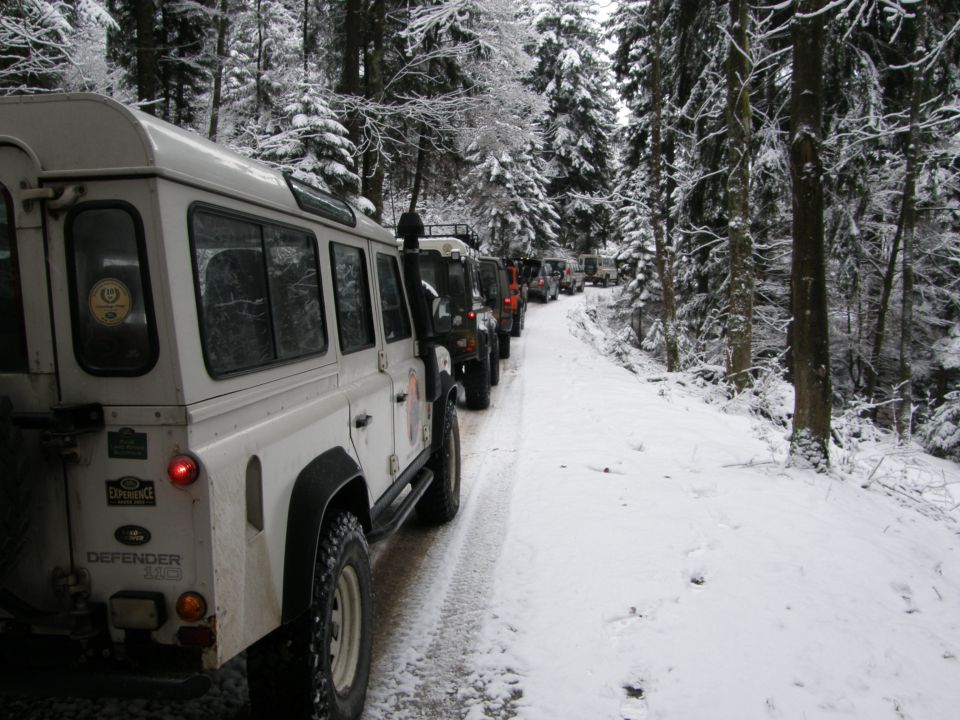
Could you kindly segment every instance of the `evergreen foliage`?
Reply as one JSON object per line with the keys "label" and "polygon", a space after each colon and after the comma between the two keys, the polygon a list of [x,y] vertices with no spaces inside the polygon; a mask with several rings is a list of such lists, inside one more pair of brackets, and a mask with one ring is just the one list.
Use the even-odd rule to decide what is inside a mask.
{"label": "evergreen foliage", "polygon": [[[729,314],[726,80],[728,4],[720,0],[657,2],[663,16],[652,23],[653,0],[618,0],[604,29],[596,25],[596,4],[585,0],[254,0],[9,0],[0,18],[0,93],[92,90],[112,95],[347,196],[368,212],[393,216],[417,204],[427,222],[471,222],[492,253],[580,253],[589,249],[615,255],[629,282],[620,304],[639,308],[645,346],[660,354],[671,341],[680,349],[680,364],[723,365]],[[941,454],[956,458],[959,379],[955,352],[960,303],[960,9],[955,0],[860,0],[824,6],[823,185],[831,381],[835,405],[864,408],[878,422],[892,427],[907,356],[917,437]],[[749,212],[753,267],[752,354],[754,364],[776,374],[789,368],[791,219],[790,146],[791,26],[797,3],[751,5],[749,90],[751,107]],[[661,322],[664,295],[652,219],[660,211],[675,304],[675,324]],[[652,28],[659,30],[659,163],[653,168]],[[905,233],[910,230],[912,254],[904,266]],[[915,279],[903,304],[904,277]],[[613,40],[609,63],[604,55],[604,40]]]}
{"label": "evergreen foliage", "polygon": [[611,229],[607,203],[612,183],[611,135],[615,126],[615,106],[608,90],[607,63],[599,56],[600,34],[594,15],[594,4],[585,0],[547,0],[536,5],[536,45],[533,53],[537,62],[531,81],[533,88],[545,96],[546,108],[540,122],[544,136],[550,196],[556,200],[560,217],[560,238],[562,246],[575,254],[592,251]]}

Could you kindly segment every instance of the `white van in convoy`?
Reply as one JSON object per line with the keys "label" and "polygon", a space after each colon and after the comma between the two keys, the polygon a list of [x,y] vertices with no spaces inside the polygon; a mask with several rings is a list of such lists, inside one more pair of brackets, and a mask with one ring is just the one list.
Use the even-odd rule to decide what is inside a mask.
{"label": "white van in convoy", "polygon": [[618,273],[614,257],[589,254],[580,256],[580,264],[582,267],[585,278],[585,282],[591,282],[595,285],[602,284],[605,288],[609,283],[618,284]]}
{"label": "white van in convoy", "polygon": [[448,298],[427,299],[422,290],[417,239],[423,228],[415,214],[401,219],[402,250],[390,233],[336,198],[196,136],[99,95],[75,94],[0,99],[0,694],[193,697],[208,689],[210,672],[245,650],[253,713],[276,718],[357,718],[362,711],[371,659],[372,593],[367,544],[393,532],[413,509],[428,523],[452,520],[459,507],[459,435],[449,353],[432,338],[450,327]]}

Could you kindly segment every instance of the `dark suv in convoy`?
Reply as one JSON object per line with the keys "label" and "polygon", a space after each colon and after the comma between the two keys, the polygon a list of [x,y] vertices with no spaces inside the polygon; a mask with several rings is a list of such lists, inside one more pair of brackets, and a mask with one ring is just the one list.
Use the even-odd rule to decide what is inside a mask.
{"label": "dark suv in convoy", "polygon": [[[454,370],[454,377],[463,383],[467,407],[471,409],[484,409],[489,406],[491,386],[499,384],[500,358],[498,323],[484,296],[478,252],[466,241],[476,237],[466,225],[427,225],[424,230],[427,235],[420,240],[420,265],[423,282],[439,297],[449,297],[452,304],[452,328],[440,339],[451,354]],[[443,232],[451,232],[447,236],[439,235]]]}
{"label": "dark suv in convoy", "polygon": [[479,267],[483,292],[497,322],[498,332],[499,354],[500,358],[505,359],[510,357],[512,331],[514,324],[519,321],[515,318],[514,298],[511,292],[510,279],[506,265],[502,259],[494,257],[481,257],[479,261]]}
{"label": "dark suv in convoy", "polygon": [[521,260],[522,265],[521,276],[528,286],[528,296],[537,298],[544,303],[558,298],[560,273],[549,261],[533,258],[525,258]]}

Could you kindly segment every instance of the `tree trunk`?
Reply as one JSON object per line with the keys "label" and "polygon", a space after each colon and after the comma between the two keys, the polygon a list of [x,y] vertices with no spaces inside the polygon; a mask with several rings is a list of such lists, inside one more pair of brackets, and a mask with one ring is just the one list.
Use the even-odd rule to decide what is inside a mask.
{"label": "tree trunk", "polygon": [[727,88],[728,168],[727,195],[730,260],[726,371],[728,380],[732,380],[739,391],[750,385],[751,377],[749,371],[752,366],[752,325],[754,282],[753,251],[750,229],[750,149],[752,116],[748,84],[751,70],[748,34],[749,10],[748,0],[730,0],[730,41],[727,68]]}
{"label": "tree trunk", "polygon": [[[360,80],[360,72],[363,43],[364,24],[363,19],[363,0],[345,0],[345,18],[343,28],[343,42],[344,48],[338,92],[345,95],[360,96],[362,91]],[[348,132],[349,138],[356,148],[360,150],[362,127],[358,112],[352,111],[347,113],[344,124]],[[362,165],[357,157],[357,166]]]}
{"label": "tree trunk", "polygon": [[[376,102],[382,101],[384,88],[383,68],[385,11],[385,0],[373,0],[370,9],[369,35],[371,48],[367,71],[367,97]],[[368,176],[365,172],[364,183],[366,187],[364,194],[375,207],[373,217],[378,223],[382,219],[383,209],[384,159],[381,146],[375,144],[368,151],[365,164]]]}
{"label": "tree trunk", "polygon": [[[893,284],[903,232],[903,216],[904,206],[902,205],[901,214],[893,240],[887,265],[882,282],[881,295],[871,351],[870,362],[866,370],[867,374],[867,380],[865,392],[868,399],[872,402],[876,392],[882,348],[885,337],[885,323],[893,288]],[[871,417],[876,418],[876,407],[871,412]]]}
{"label": "tree trunk", "polygon": [[414,179],[411,194],[411,199],[409,212],[416,212],[416,207],[423,182],[423,179],[428,151],[428,128],[424,126],[421,128]]}
{"label": "tree trunk", "polygon": [[301,43],[302,59],[303,81],[307,83],[309,44],[309,12],[310,0],[303,0],[302,25],[302,34]]}
{"label": "tree trunk", "polygon": [[662,139],[663,111],[661,60],[661,0],[653,0],[651,4],[653,52],[652,51],[650,80],[652,87],[653,105],[651,121],[651,150],[652,180],[651,194],[652,222],[656,254],[656,264],[661,281],[664,331],[666,350],[667,369],[672,372],[679,369],[679,346],[676,322],[676,302],[674,293],[673,260],[674,253],[666,236],[666,201],[663,190],[661,169],[663,161]]}
{"label": "tree trunk", "polygon": [[898,403],[896,417],[897,435],[900,444],[907,444],[911,440],[912,398],[912,345],[914,266],[914,244],[916,220],[915,201],[918,149],[920,141],[920,117],[924,80],[921,64],[924,55],[925,5],[921,2],[916,5],[914,24],[915,32],[913,62],[909,71],[911,75],[911,93],[910,126],[906,142],[906,163],[902,204],[903,245],[902,268],[902,298]]}
{"label": "tree trunk", "polygon": [[799,0],[792,24],[793,48],[793,73],[791,93],[791,142],[790,146],[793,214],[792,299],[792,343],[795,401],[791,447],[791,457],[823,471],[829,466],[828,444],[830,435],[831,389],[824,239],[822,170],[820,154],[822,103],[822,62],[823,0]]}
{"label": "tree trunk", "polygon": [[256,10],[257,24],[257,43],[256,62],[255,85],[255,111],[259,116],[263,103],[263,92],[262,87],[263,83],[264,61],[264,21],[262,7],[262,0],[257,0]]}
{"label": "tree trunk", "polygon": [[229,0],[220,0],[219,15],[217,22],[216,63],[214,71],[210,119],[208,133],[208,138],[213,141],[217,139],[219,119],[222,99],[222,82],[224,59],[226,55],[226,38],[229,25]]}
{"label": "tree trunk", "polygon": [[145,112],[156,114],[155,108],[152,102],[158,98],[158,73],[159,67],[155,35],[156,31],[155,14],[156,9],[153,0],[135,0],[136,36],[136,72],[138,101],[151,103],[141,107]]}

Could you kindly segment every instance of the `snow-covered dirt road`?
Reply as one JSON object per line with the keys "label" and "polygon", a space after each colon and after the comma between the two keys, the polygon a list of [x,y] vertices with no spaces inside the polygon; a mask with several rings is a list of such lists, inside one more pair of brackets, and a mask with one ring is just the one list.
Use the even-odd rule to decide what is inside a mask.
{"label": "snow-covered dirt road", "polygon": [[536,338],[535,328],[538,308],[530,313],[527,333],[512,342],[511,358],[501,361],[501,383],[493,389],[490,409],[480,412],[458,408],[462,441],[462,503],[457,519],[446,527],[426,529],[414,521],[374,551],[374,572],[377,589],[377,625],[375,658],[364,718],[455,718],[463,716],[464,700],[470,689],[463,684],[471,669],[466,663],[474,649],[478,627],[489,611],[490,590],[506,530],[512,490],[516,479],[517,455],[522,434],[524,411],[524,361],[527,344]]}
{"label": "snow-covered dirt road", "polygon": [[[460,515],[446,527],[426,529],[413,520],[373,552],[378,607],[374,663],[364,720],[595,720],[741,720],[847,718],[906,720],[955,720],[960,703],[960,466],[927,456],[916,447],[898,448],[879,432],[839,428],[831,473],[819,474],[787,465],[785,427],[747,412],[747,402],[692,373],[668,375],[653,361],[612,336],[604,321],[618,289],[589,289],[582,295],[532,307],[486,412],[461,410],[463,496]],[[242,662],[236,661],[219,674],[212,694],[185,704],[104,701],[49,701],[7,705],[0,714],[2,720],[237,720],[249,717]],[[764,387],[766,401],[787,394],[789,387]]]}

